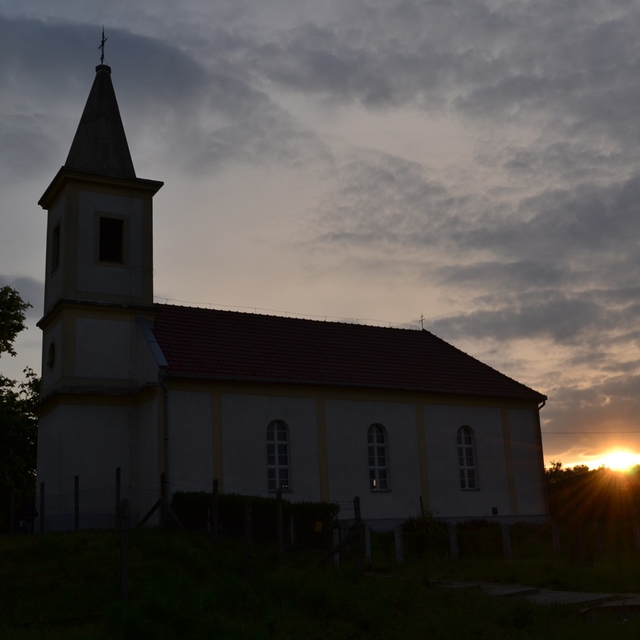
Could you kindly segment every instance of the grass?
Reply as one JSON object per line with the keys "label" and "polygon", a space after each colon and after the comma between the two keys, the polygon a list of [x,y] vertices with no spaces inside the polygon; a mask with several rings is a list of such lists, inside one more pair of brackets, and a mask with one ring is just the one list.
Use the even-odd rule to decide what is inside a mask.
{"label": "grass", "polygon": [[270,638],[341,639],[450,638],[456,636],[478,638],[594,638],[614,634],[621,639],[640,636],[640,619],[587,621],[574,606],[539,607],[522,601],[488,597],[477,589],[450,590],[437,585],[438,580],[478,579],[587,590],[637,591],[640,565],[635,557],[624,563],[597,563],[592,567],[577,567],[553,558],[538,560],[464,559],[453,563],[441,555],[422,551],[420,560],[412,556],[402,567],[395,565],[384,536],[374,538],[374,564],[363,576],[356,571],[354,561],[343,554],[343,567],[318,568],[318,554],[301,552],[289,553],[285,564],[279,567],[274,547],[255,547],[253,577],[247,579],[245,550],[241,541],[223,540],[215,544],[203,535],[153,531],[131,531],[129,555],[129,602],[120,601],[119,542],[114,532],[88,532],[0,538],[0,637],[7,640],[146,638],[157,640],[180,638],[266,639]]}

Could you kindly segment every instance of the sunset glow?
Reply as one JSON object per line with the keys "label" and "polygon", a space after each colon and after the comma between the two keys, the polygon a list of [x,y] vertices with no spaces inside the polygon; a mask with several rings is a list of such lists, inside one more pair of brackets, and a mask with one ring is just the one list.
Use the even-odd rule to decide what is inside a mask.
{"label": "sunset glow", "polygon": [[636,465],[640,465],[640,454],[635,453],[627,450],[616,450],[600,458],[590,461],[588,466],[593,469],[603,465],[610,469],[618,471],[624,471]]}

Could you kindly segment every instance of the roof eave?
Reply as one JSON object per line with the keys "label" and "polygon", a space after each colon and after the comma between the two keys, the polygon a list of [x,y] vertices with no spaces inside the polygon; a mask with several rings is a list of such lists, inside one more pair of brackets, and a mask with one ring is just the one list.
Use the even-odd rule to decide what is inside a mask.
{"label": "roof eave", "polygon": [[534,403],[538,404],[547,400],[547,396],[533,390],[530,395],[475,393],[437,389],[406,386],[388,386],[357,383],[331,382],[312,380],[298,380],[282,378],[265,378],[231,375],[219,376],[207,374],[196,375],[198,374],[174,373],[169,367],[163,375],[164,379],[188,380],[199,381],[207,380],[213,382],[228,382],[299,385],[304,386],[339,387],[353,389],[363,389],[383,391],[447,395],[447,396],[504,399]]}
{"label": "roof eave", "polygon": [[69,168],[62,166],[47,188],[38,203],[43,209],[49,209],[55,202],[59,194],[66,184],[71,181],[81,182],[87,184],[91,183],[114,187],[123,187],[129,189],[134,188],[144,191],[150,192],[152,196],[164,185],[165,182],[140,178],[126,178],[114,177],[85,172]]}

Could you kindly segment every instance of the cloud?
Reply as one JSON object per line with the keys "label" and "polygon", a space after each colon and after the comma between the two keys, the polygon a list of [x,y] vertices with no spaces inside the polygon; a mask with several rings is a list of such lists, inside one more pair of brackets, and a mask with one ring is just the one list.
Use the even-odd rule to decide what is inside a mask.
{"label": "cloud", "polygon": [[24,301],[30,303],[31,307],[25,311],[26,319],[41,319],[43,312],[44,290],[44,284],[41,280],[37,280],[27,276],[9,276],[4,274],[0,274],[0,287],[9,286],[16,290]]}
{"label": "cloud", "polygon": [[[311,195],[287,207],[307,223],[305,245],[318,261],[287,270],[303,274],[310,269],[328,292],[338,290],[349,275],[363,286],[362,298],[378,296],[378,288],[411,285],[412,293],[404,308],[414,315],[416,295],[436,302],[428,327],[550,394],[544,414],[550,429],[573,423],[611,428],[638,412],[632,395],[640,370],[640,331],[635,327],[640,289],[640,124],[636,114],[640,95],[640,16],[632,3],[570,0],[562,3],[393,0],[342,0],[338,2],[221,0],[211,4],[188,0],[180,5],[142,0],[134,4],[115,1],[109,7],[107,55],[138,175],[170,175],[181,194],[237,168],[241,176],[287,166],[287,184],[274,184],[273,193],[289,193],[303,188],[290,177],[300,170],[315,178]],[[65,158],[92,79],[103,10],[86,3],[29,1],[0,15],[0,142],[6,161],[0,165],[0,181],[5,189],[49,178]],[[440,138],[436,149],[420,136],[442,122],[455,123],[457,139]],[[420,120],[427,125],[411,137],[405,130]],[[210,201],[189,203],[184,205],[201,211]],[[317,196],[315,211],[308,215],[304,208]]]}
{"label": "cloud", "polygon": [[[106,61],[112,65],[114,83],[130,145],[143,160],[143,166],[152,155],[156,166],[161,155],[165,163],[191,173],[205,175],[219,171],[230,163],[269,163],[291,165],[298,163],[331,159],[327,149],[311,131],[305,129],[261,91],[247,82],[242,68],[224,61],[224,51],[220,52],[223,60],[212,67],[204,67],[190,54],[163,40],[118,29],[111,29],[109,36],[112,46]],[[96,50],[96,28],[72,23],[7,17],[0,14],[0,55],[4,58],[0,74],[0,109],[4,116],[0,136],[12,161],[3,178],[8,181],[28,165],[32,174],[56,157],[64,160],[92,80],[90,68],[86,63],[86,52]],[[57,121],[65,130],[60,133],[45,129],[44,121],[51,125]],[[219,46],[233,46],[221,38]],[[33,158],[40,158],[34,165],[29,161]]]}

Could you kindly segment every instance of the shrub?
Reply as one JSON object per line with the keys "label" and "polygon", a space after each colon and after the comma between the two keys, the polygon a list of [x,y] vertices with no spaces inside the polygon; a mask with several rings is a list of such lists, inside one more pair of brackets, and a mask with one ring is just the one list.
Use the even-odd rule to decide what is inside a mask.
{"label": "shrub", "polygon": [[[220,534],[238,537],[244,535],[245,505],[250,499],[251,508],[252,536],[254,540],[262,542],[276,542],[277,534],[277,514],[276,499],[270,497],[246,496],[238,494],[219,494],[218,499],[218,525]],[[291,544],[289,523],[293,520],[295,532],[295,544],[306,548],[325,549],[332,545],[332,528],[339,511],[339,506],[332,503],[300,502],[292,503],[283,499],[282,503],[285,538]],[[209,510],[213,504],[213,494],[204,492],[178,492],[173,495],[171,507],[187,529],[206,532],[209,519]]]}

